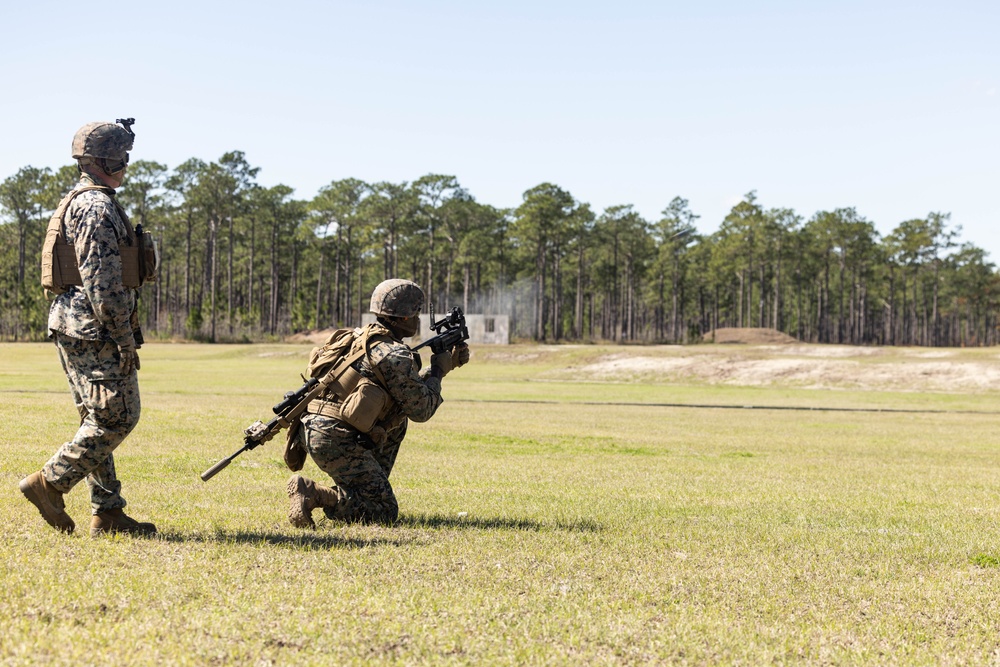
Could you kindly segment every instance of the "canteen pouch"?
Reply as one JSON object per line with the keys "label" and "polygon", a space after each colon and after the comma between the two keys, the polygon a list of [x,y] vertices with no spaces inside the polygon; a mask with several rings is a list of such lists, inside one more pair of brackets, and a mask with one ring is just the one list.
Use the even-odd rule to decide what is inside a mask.
{"label": "canteen pouch", "polygon": [[362,433],[368,433],[385,410],[389,401],[389,397],[386,391],[368,378],[363,378],[343,402],[340,407],[341,419]]}
{"label": "canteen pouch", "polygon": [[326,392],[327,396],[335,396],[341,400],[345,400],[353,394],[363,379],[363,376],[352,366],[346,366],[338,376],[330,381]]}

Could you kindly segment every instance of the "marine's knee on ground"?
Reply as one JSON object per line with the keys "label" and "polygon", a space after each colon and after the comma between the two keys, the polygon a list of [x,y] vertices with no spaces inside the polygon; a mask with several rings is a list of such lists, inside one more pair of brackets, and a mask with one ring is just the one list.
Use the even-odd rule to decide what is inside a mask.
{"label": "marine's knee on ground", "polygon": [[397,521],[399,512],[397,500],[392,493],[387,497],[371,498],[365,499],[355,492],[347,492],[343,501],[333,506],[324,506],[323,511],[327,518],[347,523],[375,523],[385,525],[392,525]]}

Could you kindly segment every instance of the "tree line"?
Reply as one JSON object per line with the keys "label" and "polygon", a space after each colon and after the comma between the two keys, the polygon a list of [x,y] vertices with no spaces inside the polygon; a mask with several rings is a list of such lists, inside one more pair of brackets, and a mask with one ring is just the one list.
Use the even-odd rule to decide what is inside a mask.
{"label": "tree line", "polygon": [[[295,331],[359,324],[373,286],[388,277],[410,278],[423,286],[436,314],[458,305],[468,313],[507,314],[516,340],[694,343],[720,327],[768,327],[808,342],[936,346],[989,345],[996,343],[1000,277],[984,249],[959,240],[960,230],[944,212],[901,222],[885,237],[853,207],[817,212],[807,219],[788,208],[766,208],[752,191],[733,207],[713,234],[698,234],[695,214],[681,196],[668,202],[657,220],[647,220],[628,204],[596,211],[556,184],[544,183],[527,190],[517,208],[499,208],[477,201],[452,175],[428,174],[410,182],[365,182],[351,178],[330,182],[310,200],[297,199],[289,185],[266,187],[257,182],[258,171],[239,150],[210,163],[193,158],[173,169],[151,160],[134,162],[118,195],[133,220],[156,237],[161,258],[158,280],[141,288],[140,313],[147,340],[183,337],[207,342],[275,340]],[[75,164],[55,170],[26,166],[0,183],[0,339],[36,341],[45,337],[48,304],[39,285],[39,255],[49,216],[79,176]]]}

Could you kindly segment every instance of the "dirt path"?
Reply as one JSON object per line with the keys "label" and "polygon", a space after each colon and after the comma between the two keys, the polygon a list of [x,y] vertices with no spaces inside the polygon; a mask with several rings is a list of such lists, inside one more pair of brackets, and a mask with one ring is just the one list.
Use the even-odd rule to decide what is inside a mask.
{"label": "dirt path", "polygon": [[907,363],[868,363],[856,360],[824,358],[811,350],[808,357],[759,359],[741,358],[737,355],[720,355],[706,354],[670,358],[623,355],[614,355],[575,370],[578,376],[598,380],[697,381],[706,383],[748,386],[782,385],[821,389],[843,388],[902,391],[1000,391],[1000,361],[993,363],[942,360]]}

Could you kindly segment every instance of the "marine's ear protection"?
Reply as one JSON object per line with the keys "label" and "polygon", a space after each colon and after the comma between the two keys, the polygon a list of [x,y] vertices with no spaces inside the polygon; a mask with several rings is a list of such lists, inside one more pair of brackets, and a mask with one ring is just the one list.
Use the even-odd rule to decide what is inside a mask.
{"label": "marine's ear protection", "polygon": [[125,169],[129,162],[129,154],[125,153],[123,159],[98,158],[98,163],[107,175],[113,175]]}

